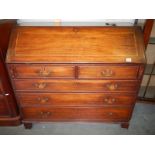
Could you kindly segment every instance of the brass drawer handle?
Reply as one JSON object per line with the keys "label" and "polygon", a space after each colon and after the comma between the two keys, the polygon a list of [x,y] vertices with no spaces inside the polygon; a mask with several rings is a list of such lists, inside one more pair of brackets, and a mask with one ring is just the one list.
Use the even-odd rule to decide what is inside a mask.
{"label": "brass drawer handle", "polygon": [[42,118],[45,118],[51,115],[52,113],[48,111],[47,112],[43,111],[45,112],[42,111],[39,113]]}
{"label": "brass drawer handle", "polygon": [[113,114],[114,113],[110,112],[108,114],[107,112],[108,116],[112,116]]}
{"label": "brass drawer handle", "polygon": [[117,100],[114,98],[105,98],[104,101],[109,104],[111,104],[115,102]]}
{"label": "brass drawer handle", "polygon": [[10,70],[11,77],[13,78],[18,77],[18,75],[17,71],[15,67],[12,67]]}
{"label": "brass drawer handle", "polygon": [[108,69],[107,69],[101,72],[102,77],[103,76],[106,77],[110,77],[114,74],[112,70]]}
{"label": "brass drawer handle", "polygon": [[74,27],[73,30],[76,34],[79,30],[78,28]]}
{"label": "brass drawer handle", "polygon": [[115,114],[112,112],[106,112],[105,111],[104,116],[109,117],[109,116],[113,116]]}
{"label": "brass drawer handle", "polygon": [[49,98],[47,97],[39,98],[41,97],[37,98],[38,101],[42,103],[45,103],[49,101]]}
{"label": "brass drawer handle", "polygon": [[40,89],[44,89],[47,85],[46,83],[35,83],[34,85],[35,87]]}
{"label": "brass drawer handle", "polygon": [[52,72],[47,70],[44,68],[36,72],[40,75],[38,76],[50,76]]}
{"label": "brass drawer handle", "polygon": [[116,90],[118,88],[118,84],[113,84],[115,83],[111,84],[107,84],[107,88],[110,90]]}

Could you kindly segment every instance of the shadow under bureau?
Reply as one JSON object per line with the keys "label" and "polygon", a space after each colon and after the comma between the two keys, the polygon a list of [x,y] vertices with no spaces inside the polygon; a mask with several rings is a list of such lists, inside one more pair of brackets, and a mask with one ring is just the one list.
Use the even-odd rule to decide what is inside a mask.
{"label": "shadow under bureau", "polygon": [[83,121],[106,122],[120,123],[123,128],[128,128],[142,78],[145,62],[143,39],[141,29],[138,27],[28,27],[16,26],[12,32],[6,60],[8,70],[12,83],[13,88],[19,105],[22,120],[26,128],[31,128],[33,122],[72,121]]}

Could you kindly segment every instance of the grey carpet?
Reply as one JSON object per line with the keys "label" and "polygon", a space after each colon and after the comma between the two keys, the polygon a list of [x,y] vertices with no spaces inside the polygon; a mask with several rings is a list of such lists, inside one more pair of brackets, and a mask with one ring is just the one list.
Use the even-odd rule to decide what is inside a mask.
{"label": "grey carpet", "polygon": [[16,127],[0,127],[0,134],[3,135],[131,135],[141,135],[146,134],[150,135],[155,134],[155,105],[147,104],[136,104],[134,111],[133,116],[130,122],[130,126],[128,130],[126,129],[122,129],[118,124],[98,123],[82,123],[78,122],[66,123],[42,123],[34,124],[32,129],[30,130],[25,130],[23,126],[23,125]]}

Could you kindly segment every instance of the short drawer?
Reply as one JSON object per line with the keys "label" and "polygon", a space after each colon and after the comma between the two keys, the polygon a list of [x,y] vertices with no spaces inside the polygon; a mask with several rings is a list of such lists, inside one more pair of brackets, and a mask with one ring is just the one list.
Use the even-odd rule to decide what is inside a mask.
{"label": "short drawer", "polygon": [[79,78],[94,79],[92,78],[101,79],[108,79],[106,78],[111,79],[137,79],[138,69],[139,71],[139,66],[122,66],[105,65],[103,66],[79,66]]}
{"label": "short drawer", "polygon": [[3,95],[0,95],[0,117],[10,116],[8,115],[10,115],[9,108],[7,107],[5,99]]}
{"label": "short drawer", "polygon": [[130,116],[132,109],[128,107],[121,107],[117,108],[111,107],[88,107],[79,107],[73,108],[75,107],[69,108],[62,107],[60,108],[42,107],[34,107],[36,108],[29,107],[26,107],[22,108],[23,119],[26,120],[35,120],[52,121],[50,120],[57,121],[63,121],[82,120],[95,121],[97,120],[102,121],[106,120],[111,121],[117,120],[124,121],[128,121],[130,118]]}
{"label": "short drawer", "polygon": [[68,66],[56,65],[52,65],[30,64],[18,64],[14,65],[8,65],[9,70],[12,78],[74,78],[75,74],[75,71],[74,66]]}
{"label": "short drawer", "polygon": [[126,80],[85,80],[40,80],[34,79],[36,80],[31,79],[23,80],[20,79],[12,81],[14,82],[15,89],[18,91],[40,91],[59,92],[110,92],[136,92],[138,87],[138,81]]}
{"label": "short drawer", "polygon": [[114,105],[133,105],[135,101],[136,97],[136,95],[127,93],[85,93],[17,93],[17,95],[19,102],[22,106],[44,105],[59,106],[95,106]]}

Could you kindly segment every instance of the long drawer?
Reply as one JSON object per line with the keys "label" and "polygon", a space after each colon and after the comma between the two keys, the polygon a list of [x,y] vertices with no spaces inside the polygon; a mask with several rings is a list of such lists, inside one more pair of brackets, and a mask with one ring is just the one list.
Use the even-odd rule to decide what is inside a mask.
{"label": "long drawer", "polygon": [[68,108],[62,107],[58,108],[44,107],[38,107],[34,108],[30,107],[25,107],[21,109],[22,111],[23,119],[26,120],[35,120],[52,121],[50,120],[57,121],[61,121],[80,120],[84,120],[95,121],[97,120],[102,121],[106,120],[111,121],[117,120],[123,121],[127,121],[130,119],[130,115],[132,110],[132,108],[126,107],[103,107],[105,108],[97,107],[92,107],[94,108],[86,107],[76,107]]}
{"label": "long drawer", "polygon": [[30,79],[23,80],[19,79],[21,80],[14,80],[14,86],[17,91],[22,91],[20,90],[27,91],[41,91],[60,92],[104,92],[108,91],[113,92],[136,92],[137,90],[138,85],[138,81],[126,80],[85,80],[44,80],[34,79],[36,80]]}
{"label": "long drawer", "polygon": [[14,65],[8,65],[9,70],[12,78],[74,78],[75,74],[75,67],[70,65],[71,66],[65,65],[53,65],[47,64],[49,65],[41,64],[18,64]]}
{"label": "long drawer", "polygon": [[108,65],[98,66],[94,66],[88,65],[90,66],[79,66],[78,72],[79,74],[79,78],[90,79],[96,78],[97,79],[106,79],[104,78],[111,79],[137,79],[138,72],[139,68],[139,66],[129,66],[113,65]]}
{"label": "long drawer", "polygon": [[20,105],[25,106],[42,105],[61,106],[94,106],[113,105],[133,105],[135,101],[136,97],[136,95],[135,94],[123,93],[119,94],[121,93],[17,93],[17,95]]}

